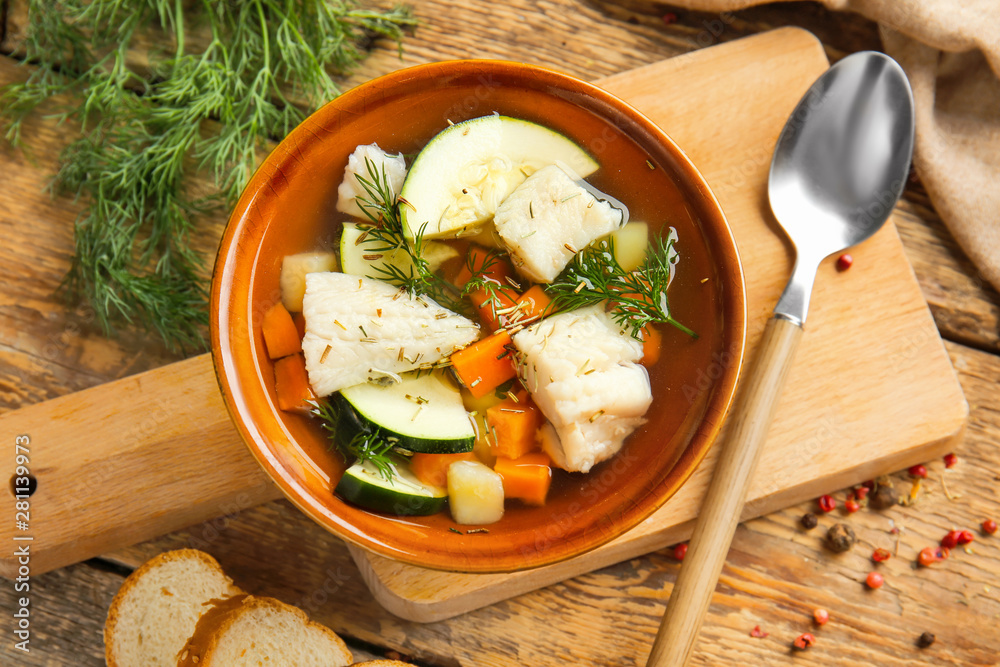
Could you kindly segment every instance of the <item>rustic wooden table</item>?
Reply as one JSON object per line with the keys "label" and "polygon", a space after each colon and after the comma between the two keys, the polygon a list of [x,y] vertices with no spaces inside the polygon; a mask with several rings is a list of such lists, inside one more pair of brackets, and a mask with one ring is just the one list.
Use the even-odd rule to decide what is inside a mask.
{"label": "rustic wooden table", "polygon": [[[815,508],[811,502],[747,522],[739,528],[696,652],[694,664],[808,664],[825,665],[996,664],[1000,653],[1000,536],[984,537],[977,528],[985,517],[1000,518],[996,487],[1000,477],[1000,329],[1000,299],[960,251],[938,217],[916,177],[909,184],[894,219],[972,410],[956,466],[946,471],[942,461],[928,461],[930,475],[917,502],[882,513],[864,510],[847,518],[862,542],[850,553],[835,557],[821,547],[819,532],[799,529],[799,516]],[[282,501],[275,501],[31,579],[31,652],[16,651],[12,631],[3,632],[0,663],[31,665],[89,665],[103,662],[102,627],[108,605],[126,575],[147,558],[169,548],[192,546],[211,551],[243,588],[297,604],[345,637],[359,659],[396,651],[426,665],[643,665],[679,565],[669,552],[656,552],[449,620],[425,625],[402,621],[385,612],[370,596],[345,546]],[[642,0],[616,2],[415,0],[412,4],[423,24],[406,42],[401,61],[392,44],[376,43],[371,56],[345,86],[406,65],[449,58],[492,57],[542,64],[591,80],[685,52],[785,25],[803,26],[820,37],[832,62],[854,51],[880,48],[876,26],[857,16],[825,12],[815,4],[794,2],[723,15],[693,13]],[[43,194],[67,132],[40,118],[29,126],[36,150],[31,157],[0,147],[0,261],[6,270],[0,302],[0,411],[12,410],[178,360],[139,332],[126,331],[112,341],[100,336],[84,308],[66,308],[52,296],[70,260],[76,203]],[[977,540],[938,568],[917,568],[915,554],[954,527],[974,529]],[[12,57],[23,22],[22,4],[5,2],[0,84],[24,76]],[[875,593],[864,588],[872,543],[883,543],[891,526],[899,527],[897,555],[882,566],[887,585]],[[19,596],[12,582],[0,583],[5,629]],[[196,242],[211,253],[224,220],[210,220]],[[792,653],[791,640],[813,630],[820,641],[806,653]],[[815,607],[828,608],[832,621],[819,630],[809,620]],[[934,646],[919,650],[915,641],[924,630],[937,634]],[[750,637],[754,625],[769,633],[765,638]]]}

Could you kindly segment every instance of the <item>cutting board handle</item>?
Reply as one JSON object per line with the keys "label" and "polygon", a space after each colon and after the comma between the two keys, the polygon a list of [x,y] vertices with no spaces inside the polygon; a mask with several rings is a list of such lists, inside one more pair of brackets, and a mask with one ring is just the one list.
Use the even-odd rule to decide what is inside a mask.
{"label": "cutting board handle", "polygon": [[[11,443],[21,445],[23,469],[18,470],[13,456],[9,457],[11,482],[2,480],[10,493],[15,494],[14,477],[28,472],[34,480],[34,493],[23,499],[26,516],[1,524],[0,541],[29,548],[31,573],[38,574],[224,515],[233,515],[281,495],[247,450],[232,423],[221,398],[209,353],[186,360],[0,415],[0,430]],[[206,524],[205,530],[192,532],[192,545],[207,548],[218,535],[219,526]],[[0,565],[0,575],[9,578],[17,576],[17,558],[5,556]]]}

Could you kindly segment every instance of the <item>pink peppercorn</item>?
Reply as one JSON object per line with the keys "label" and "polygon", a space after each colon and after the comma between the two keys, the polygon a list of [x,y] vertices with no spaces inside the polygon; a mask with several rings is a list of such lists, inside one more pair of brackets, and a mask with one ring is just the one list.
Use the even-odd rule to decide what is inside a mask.
{"label": "pink peppercorn", "polygon": [[883,562],[891,558],[891,553],[887,550],[883,548],[878,548],[873,551],[872,557],[873,562]]}
{"label": "pink peppercorn", "polygon": [[810,633],[803,633],[793,641],[793,647],[799,650],[805,650],[814,645],[816,641],[815,637]]}
{"label": "pink peppercorn", "polygon": [[918,464],[913,466],[908,469],[908,472],[911,477],[920,478],[926,478],[928,474],[927,468],[923,465]]}
{"label": "pink peppercorn", "polygon": [[829,620],[829,613],[826,609],[818,608],[813,611],[814,622],[818,625],[825,625]]}
{"label": "pink peppercorn", "polygon": [[946,547],[926,547],[920,551],[918,558],[918,563],[922,566],[927,567],[933,564],[944,560],[948,558],[950,554],[950,550]]}
{"label": "pink peppercorn", "polygon": [[850,497],[845,503],[845,508],[848,513],[852,513],[856,512],[860,509],[860,505],[857,501]]}
{"label": "pink peppercorn", "polygon": [[959,543],[959,539],[961,531],[953,530],[947,533],[940,541],[941,546],[949,549],[953,549],[957,547]]}
{"label": "pink peppercorn", "polygon": [[679,561],[683,561],[685,557],[688,550],[688,543],[680,543],[673,548],[673,555],[675,559]]}
{"label": "pink peppercorn", "polygon": [[865,500],[870,491],[869,487],[861,486],[854,491],[855,495],[858,501],[862,501]]}
{"label": "pink peppercorn", "polygon": [[996,533],[998,529],[998,523],[993,519],[987,519],[982,522],[981,527],[983,532],[989,535],[992,535]]}
{"label": "pink peppercorn", "polygon": [[828,513],[833,511],[836,507],[836,502],[831,495],[827,494],[822,496],[818,500],[819,507],[822,511]]}
{"label": "pink peppercorn", "polygon": [[883,576],[877,572],[870,572],[867,576],[865,582],[867,587],[871,589],[877,589],[883,586],[884,580]]}
{"label": "pink peppercorn", "polygon": [[954,466],[958,461],[958,457],[953,453],[949,453],[943,457],[944,463],[946,468],[950,468]]}
{"label": "pink peppercorn", "polygon": [[965,545],[973,542],[975,538],[973,533],[968,530],[963,530],[959,532],[957,539],[957,545]]}
{"label": "pink peppercorn", "polygon": [[853,258],[849,253],[844,253],[838,257],[836,264],[836,268],[840,271],[845,271],[851,267],[853,263]]}

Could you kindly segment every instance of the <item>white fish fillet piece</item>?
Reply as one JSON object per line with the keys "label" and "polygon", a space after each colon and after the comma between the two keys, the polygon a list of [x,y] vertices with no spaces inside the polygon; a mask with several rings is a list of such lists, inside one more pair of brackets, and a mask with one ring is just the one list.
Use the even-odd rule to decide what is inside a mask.
{"label": "white fish fillet piece", "polygon": [[550,165],[539,170],[529,177],[509,195],[497,209],[494,219],[496,229],[512,258],[518,272],[534,282],[549,283],[563,270],[577,252],[623,225],[624,219],[622,211],[597,198],[574,181],[573,177],[560,165]]}
{"label": "white fish fillet piece", "polygon": [[534,400],[549,422],[541,432],[542,447],[557,466],[573,472],[588,472],[594,465],[611,457],[620,450],[626,437],[645,422],[644,416],[652,401],[649,378],[646,369],[636,363],[642,356],[642,344],[626,332],[598,305],[554,315],[514,335],[512,339],[519,352],[521,376]]}
{"label": "white fish fillet piece", "polygon": [[363,186],[357,181],[356,175],[360,175],[370,181],[372,180],[367,167],[366,158],[372,162],[377,174],[383,170],[395,195],[399,193],[406,175],[405,159],[402,154],[391,155],[382,150],[376,143],[360,146],[349,156],[344,178],[338,189],[337,210],[357,218],[368,219],[357,202],[356,197],[368,198]]}
{"label": "white fish fillet piece", "polygon": [[343,388],[370,381],[378,381],[438,361],[474,341],[479,336],[479,327],[473,322],[442,307],[426,296],[414,297],[385,282],[362,277],[330,272],[307,274],[303,309],[307,329],[302,344],[309,380],[317,396],[325,396]]}

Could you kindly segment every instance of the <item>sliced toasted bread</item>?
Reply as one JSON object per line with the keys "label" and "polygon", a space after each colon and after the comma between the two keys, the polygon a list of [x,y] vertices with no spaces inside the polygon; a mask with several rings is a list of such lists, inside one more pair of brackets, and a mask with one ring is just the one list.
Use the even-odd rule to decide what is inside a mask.
{"label": "sliced toasted bread", "polygon": [[177,667],[246,667],[264,665],[271,667],[345,667],[353,663],[353,656],[340,637],[324,626],[310,620],[303,611],[272,598],[241,595],[216,602],[199,620],[193,634],[178,656]]}
{"label": "sliced toasted bread", "polygon": [[191,548],[162,553],[141,566],[126,579],[110,606],[104,631],[107,667],[174,667],[178,653],[195,629],[198,619],[206,609],[206,602],[215,599],[222,599],[242,592],[222,570],[217,561],[207,554]]}

